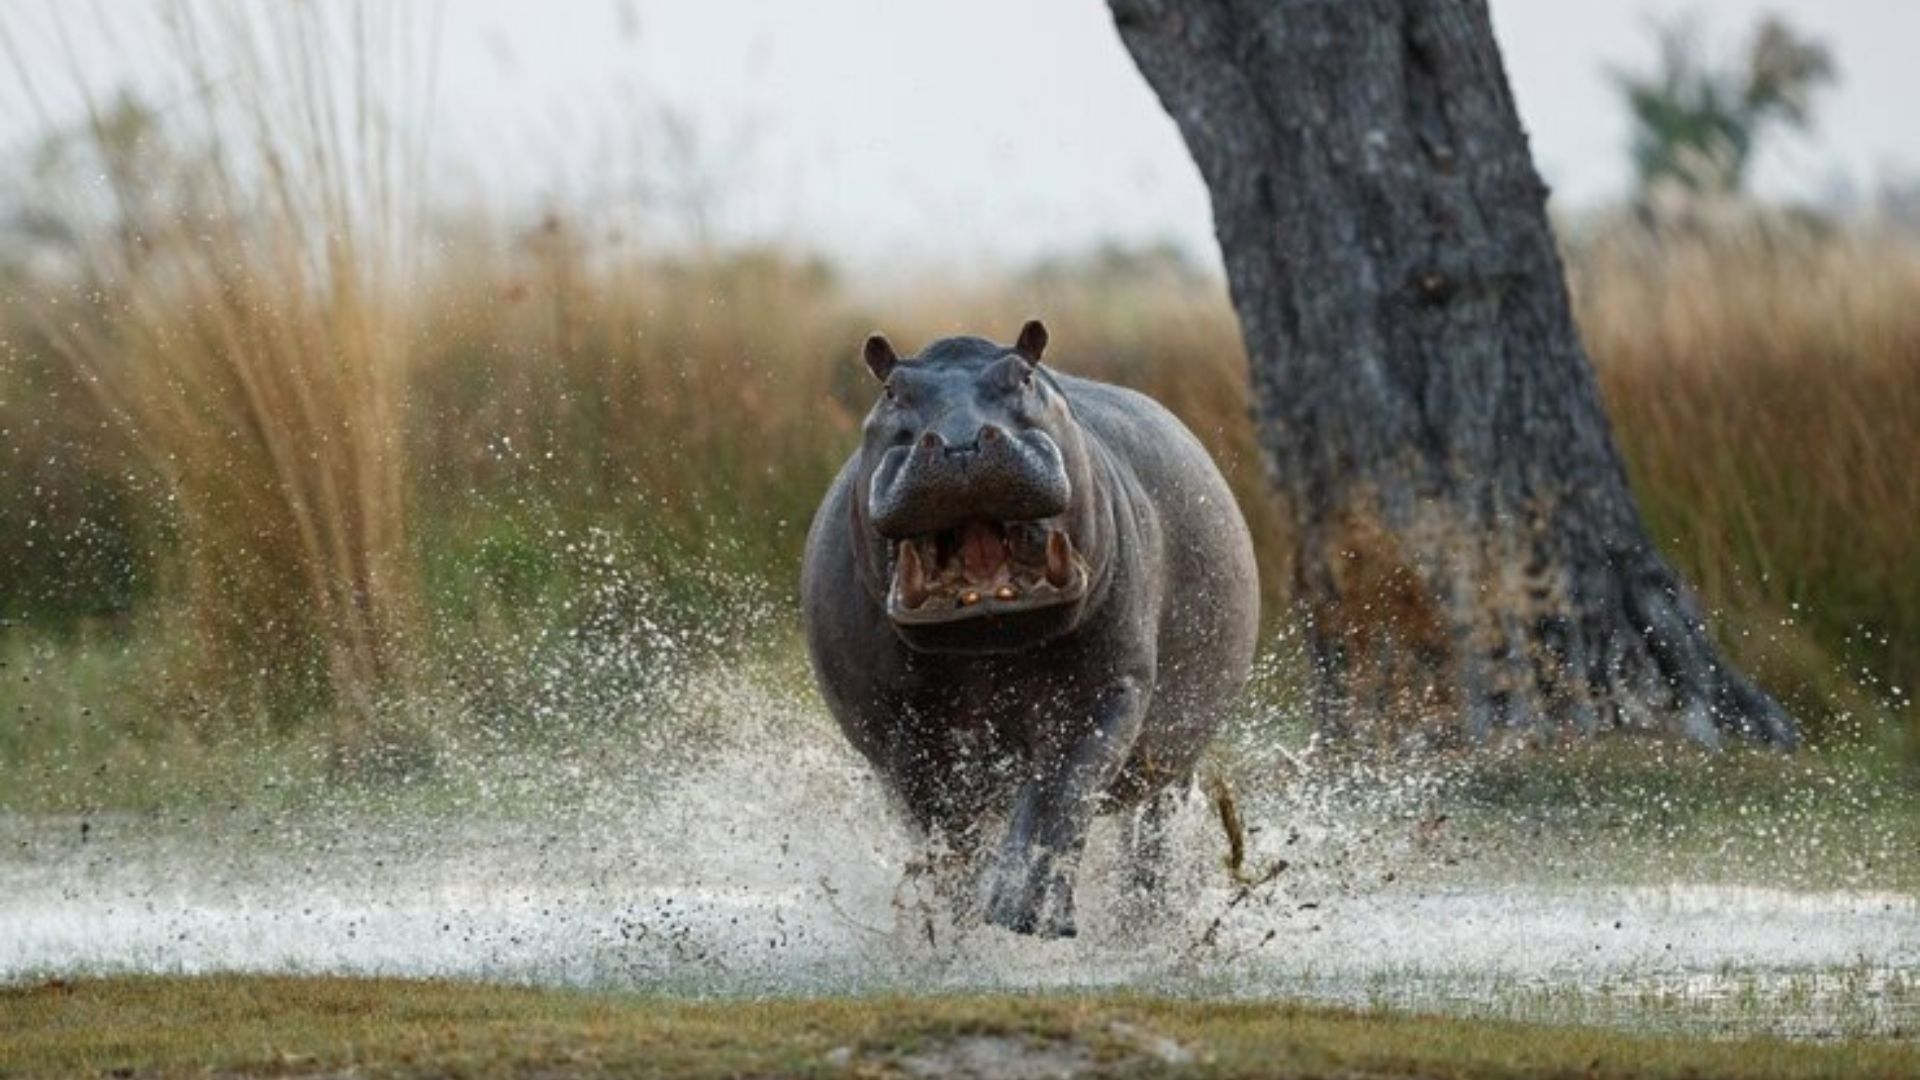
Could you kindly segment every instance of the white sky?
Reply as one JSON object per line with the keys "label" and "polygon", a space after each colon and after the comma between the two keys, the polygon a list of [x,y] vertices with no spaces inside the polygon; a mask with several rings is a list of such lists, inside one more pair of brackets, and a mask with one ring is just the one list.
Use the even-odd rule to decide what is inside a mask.
{"label": "white sky", "polygon": [[[442,10],[435,140],[446,167],[448,202],[480,197],[513,206],[548,197],[594,199],[673,158],[650,118],[663,104],[691,122],[695,164],[665,174],[695,178],[721,235],[811,246],[865,266],[993,264],[1100,240],[1173,238],[1213,259],[1206,196],[1173,127],[1130,63],[1099,0],[677,0],[450,0]],[[1920,37],[1920,0],[1492,0],[1497,29],[1541,168],[1562,201],[1577,206],[1619,196],[1627,183],[1624,115],[1603,72],[1608,64],[1644,65],[1653,53],[1648,21],[1694,11],[1712,42],[1736,48],[1761,11],[1776,11],[1833,47],[1843,80],[1818,100],[1818,136],[1793,138],[1762,158],[1757,185],[1767,194],[1814,198],[1920,172],[1920,80],[1912,53]],[[166,61],[124,1],[95,6],[0,0],[0,21],[50,108],[59,111],[72,76],[50,27],[66,22],[77,65],[97,91],[144,81]],[[16,81],[0,74],[0,151],[21,152],[40,125]]]}

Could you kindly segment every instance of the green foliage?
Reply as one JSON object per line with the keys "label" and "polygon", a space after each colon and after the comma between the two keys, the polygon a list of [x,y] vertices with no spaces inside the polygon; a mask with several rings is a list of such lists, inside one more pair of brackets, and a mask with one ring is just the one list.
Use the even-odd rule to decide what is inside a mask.
{"label": "green foliage", "polygon": [[1707,58],[1695,28],[1689,23],[1671,23],[1656,28],[1660,59],[1652,72],[1614,71],[1613,76],[1633,119],[1632,152],[1639,189],[1643,197],[1668,183],[1694,194],[1729,195],[1743,192],[1754,151],[1765,134],[1775,127],[1804,128],[1811,124],[1813,92],[1835,78],[1835,66],[1825,46],[1805,38],[1778,17],[1767,17],[1760,24],[1741,62],[1722,66]]}

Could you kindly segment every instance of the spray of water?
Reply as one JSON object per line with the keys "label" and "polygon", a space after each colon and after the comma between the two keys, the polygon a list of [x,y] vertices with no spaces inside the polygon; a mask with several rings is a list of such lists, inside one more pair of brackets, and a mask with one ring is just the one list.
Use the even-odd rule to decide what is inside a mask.
{"label": "spray of water", "polygon": [[[1510,781],[1559,767],[1534,757],[1491,771],[1483,760],[1346,761],[1314,745],[1301,721],[1260,694],[1235,720],[1178,823],[1178,867],[1166,916],[1145,929],[1115,913],[1118,824],[1103,820],[1091,837],[1080,894],[1082,937],[1043,943],[952,917],[941,895],[941,870],[902,823],[870,769],[842,742],[781,635],[787,618],[778,604],[740,602],[691,614],[648,606],[611,570],[573,632],[472,659],[467,684],[495,687],[487,709],[456,696],[436,712],[429,766],[380,780],[167,814],[0,818],[0,980],[122,972],[286,971],[460,977],[710,995],[852,993],[884,990],[1133,988],[1173,994],[1303,998],[1519,1017],[1823,1035],[1913,1031],[1920,1011],[1920,903],[1907,876],[1915,839],[1884,819],[1864,778],[1775,764],[1758,796],[1739,786],[1746,766],[1694,755],[1684,771],[1729,773],[1711,813],[1681,804],[1699,797],[1659,780],[1604,774],[1614,809],[1593,813],[1593,787],[1515,794]],[[1218,796],[1230,789],[1244,847],[1234,868]],[[275,763],[259,761],[262,786],[274,784]]]}

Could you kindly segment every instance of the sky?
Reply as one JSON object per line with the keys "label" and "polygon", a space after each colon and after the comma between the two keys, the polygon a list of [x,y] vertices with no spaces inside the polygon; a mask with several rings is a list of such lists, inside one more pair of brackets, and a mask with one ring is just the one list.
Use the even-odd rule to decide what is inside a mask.
{"label": "sky", "polygon": [[[856,266],[996,266],[1101,242],[1175,240],[1207,262],[1214,259],[1206,193],[1174,129],[1123,50],[1103,4],[1092,0],[807,0],[455,0],[411,5],[434,73],[430,129],[444,204],[481,201],[531,214],[537,206],[643,198],[677,222],[700,220],[714,237],[818,249]],[[1817,200],[1920,174],[1920,73],[1909,54],[1920,33],[1918,0],[1492,0],[1495,26],[1540,167],[1561,205],[1577,208],[1619,198],[1627,188],[1626,121],[1606,69],[1650,62],[1653,23],[1691,14],[1715,49],[1735,51],[1762,11],[1775,11],[1832,47],[1843,81],[1818,98],[1816,134],[1778,142],[1759,161],[1755,185],[1768,196]],[[74,72],[97,91],[158,80],[169,59],[124,2],[105,7],[0,0],[0,28],[36,89],[32,101],[0,75],[0,152],[22,153],[49,113],[72,113]]]}

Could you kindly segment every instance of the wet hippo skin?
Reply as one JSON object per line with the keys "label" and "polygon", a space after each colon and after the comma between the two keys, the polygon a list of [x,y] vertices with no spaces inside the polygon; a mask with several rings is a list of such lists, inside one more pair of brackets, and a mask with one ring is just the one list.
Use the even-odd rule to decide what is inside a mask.
{"label": "wet hippo skin", "polygon": [[1125,810],[1138,816],[1129,834],[1132,887],[1154,891],[1167,811],[1190,784],[1195,762],[1248,673],[1257,631],[1259,591],[1248,529],[1223,478],[1193,435],[1156,401],[1126,389],[1057,373],[1041,363],[1048,332],[1035,320],[1011,347],[972,337],[946,338],[905,360],[878,334],[867,341],[864,358],[882,385],[857,450],[826,494],[809,532],[803,575],[806,635],[816,679],[845,736],[869,760],[920,829],[940,838],[977,871],[955,901],[1007,930],[1052,937],[1074,935],[1073,883],[1088,824],[1098,812]]}

